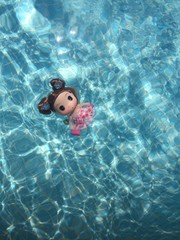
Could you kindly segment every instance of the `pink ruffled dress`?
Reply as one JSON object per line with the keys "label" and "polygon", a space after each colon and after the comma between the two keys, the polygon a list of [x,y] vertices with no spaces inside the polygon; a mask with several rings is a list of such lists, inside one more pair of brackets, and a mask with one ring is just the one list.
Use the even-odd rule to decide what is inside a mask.
{"label": "pink ruffled dress", "polygon": [[93,117],[95,113],[94,106],[95,105],[91,104],[87,106],[82,106],[79,110],[77,114],[72,120],[74,124],[74,126],[71,132],[74,135],[80,135],[80,130],[86,128],[87,128],[87,127],[90,123],[91,122],[93,121]]}

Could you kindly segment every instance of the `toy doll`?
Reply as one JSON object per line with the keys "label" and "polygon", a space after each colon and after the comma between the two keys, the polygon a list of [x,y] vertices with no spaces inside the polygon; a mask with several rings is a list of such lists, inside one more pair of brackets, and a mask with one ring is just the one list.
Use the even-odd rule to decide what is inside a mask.
{"label": "toy doll", "polygon": [[93,119],[94,113],[95,113],[94,106],[93,104],[89,103],[85,103],[79,104],[78,101],[77,93],[75,89],[70,87],[65,87],[65,83],[63,80],[57,79],[51,79],[50,83],[53,89],[53,92],[51,93],[46,97],[45,97],[39,102],[38,107],[40,113],[45,114],[51,114],[51,112],[56,112],[62,115],[67,115],[69,116],[68,120],[71,130],[71,134],[75,135],[80,136],[80,130],[86,128]]}

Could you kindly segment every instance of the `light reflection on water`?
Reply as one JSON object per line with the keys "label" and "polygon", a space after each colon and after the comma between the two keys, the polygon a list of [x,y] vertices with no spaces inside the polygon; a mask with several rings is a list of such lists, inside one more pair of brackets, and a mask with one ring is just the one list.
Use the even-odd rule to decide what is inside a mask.
{"label": "light reflection on water", "polygon": [[[1,72],[0,101],[1,105],[0,118],[1,135],[0,140],[0,239],[51,239],[55,240],[66,239],[108,239],[123,240],[158,239],[166,240],[177,239],[179,232],[179,147],[178,68],[178,33],[179,9],[176,1],[143,1],[85,1],[13,0],[0,2],[0,68]],[[92,125],[82,132],[79,138],[70,135],[68,126],[63,124],[63,119],[55,115],[44,117],[37,112],[37,102],[50,91],[49,82],[54,77],[63,77],[68,85],[78,88],[81,101],[90,101],[95,105],[96,115]]]}

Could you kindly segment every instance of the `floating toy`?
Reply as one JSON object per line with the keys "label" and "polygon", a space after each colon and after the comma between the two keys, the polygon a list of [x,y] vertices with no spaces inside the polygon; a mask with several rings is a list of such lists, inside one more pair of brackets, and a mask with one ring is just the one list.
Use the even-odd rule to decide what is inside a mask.
{"label": "floating toy", "polygon": [[40,113],[45,114],[51,114],[51,112],[56,112],[60,114],[65,116],[68,115],[68,120],[65,120],[66,124],[70,124],[69,125],[71,129],[71,134],[75,135],[80,136],[80,130],[86,128],[90,124],[88,123],[92,122],[95,111],[94,109],[94,105],[90,103],[85,103],[79,104],[79,101],[77,95],[76,89],[75,89],[71,87],[65,87],[65,83],[63,80],[57,79],[52,79],[50,82],[51,85],[53,90],[47,97],[45,97],[39,102],[38,107]]}

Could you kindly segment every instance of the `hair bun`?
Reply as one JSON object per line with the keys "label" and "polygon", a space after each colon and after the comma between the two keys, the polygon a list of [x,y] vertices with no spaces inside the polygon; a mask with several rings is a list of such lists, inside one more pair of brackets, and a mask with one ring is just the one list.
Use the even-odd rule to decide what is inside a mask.
{"label": "hair bun", "polygon": [[48,99],[49,98],[45,97],[39,102],[38,106],[39,112],[43,114],[51,114],[51,109],[50,105],[48,101]]}
{"label": "hair bun", "polygon": [[54,91],[64,89],[65,85],[65,82],[63,80],[59,79],[52,79],[50,82],[51,85]]}

